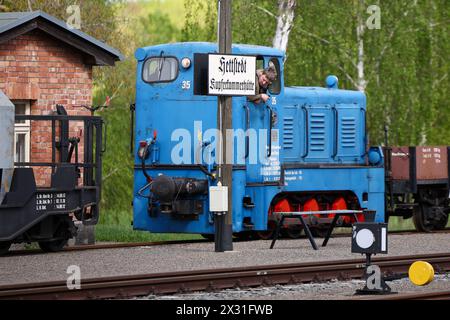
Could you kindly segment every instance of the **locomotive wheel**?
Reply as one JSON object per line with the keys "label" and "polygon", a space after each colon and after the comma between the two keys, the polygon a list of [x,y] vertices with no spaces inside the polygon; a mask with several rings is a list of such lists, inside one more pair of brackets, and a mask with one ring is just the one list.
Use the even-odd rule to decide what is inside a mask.
{"label": "locomotive wheel", "polygon": [[434,226],[432,222],[424,218],[428,215],[428,211],[432,208],[428,205],[423,203],[416,206],[414,207],[413,216],[413,222],[417,231],[424,232],[430,232],[434,230]]}
{"label": "locomotive wheel", "polygon": [[296,239],[300,238],[303,230],[303,227],[299,226],[289,226],[289,227],[284,229],[286,236],[292,239]]}
{"label": "locomotive wheel", "polygon": [[58,239],[56,240],[46,241],[42,241],[38,242],[41,249],[45,252],[58,252],[62,250],[66,245],[68,241],[68,239]]}
{"label": "locomotive wheel", "polygon": [[269,220],[268,225],[268,230],[266,231],[257,231],[256,233],[257,237],[258,237],[263,240],[268,240],[272,239],[277,225],[275,221],[273,220]]}
{"label": "locomotive wheel", "polygon": [[325,237],[327,233],[327,229],[318,227],[310,227],[311,235],[312,233],[313,237],[321,238],[325,238]]}
{"label": "locomotive wheel", "polygon": [[0,255],[4,255],[8,253],[10,248],[11,244],[10,242],[0,242]]}

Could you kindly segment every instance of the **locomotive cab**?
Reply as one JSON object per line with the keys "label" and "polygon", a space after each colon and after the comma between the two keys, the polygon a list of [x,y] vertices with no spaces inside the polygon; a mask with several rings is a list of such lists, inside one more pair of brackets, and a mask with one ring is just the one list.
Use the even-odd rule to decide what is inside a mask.
{"label": "locomotive cab", "polygon": [[[369,157],[366,135],[366,99],[364,93],[338,89],[336,79],[329,78],[327,88],[299,87],[284,87],[284,53],[273,48],[245,45],[232,45],[232,54],[256,57],[256,70],[274,66],[278,76],[267,90],[268,102],[252,103],[244,96],[232,97],[232,159],[224,159],[233,163],[233,232],[268,231],[277,208],[301,211],[309,207],[324,210],[334,207],[376,210],[376,221],[384,221],[384,173],[382,152],[376,148],[370,151],[380,157]],[[214,234],[214,217],[209,211],[209,187],[216,184],[218,128],[217,97],[208,94],[208,55],[217,53],[217,44],[192,42],[167,44],[137,49],[135,56],[137,60],[136,111],[135,143],[134,228],[156,232],[180,232]],[[313,218],[310,223],[318,223]]]}

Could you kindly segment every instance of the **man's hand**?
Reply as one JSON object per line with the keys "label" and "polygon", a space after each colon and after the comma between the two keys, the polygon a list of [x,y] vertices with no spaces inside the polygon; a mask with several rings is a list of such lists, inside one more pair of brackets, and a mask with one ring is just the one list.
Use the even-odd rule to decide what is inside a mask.
{"label": "man's hand", "polygon": [[267,102],[268,99],[269,101],[269,96],[266,94],[261,94],[261,100],[262,98],[263,102]]}

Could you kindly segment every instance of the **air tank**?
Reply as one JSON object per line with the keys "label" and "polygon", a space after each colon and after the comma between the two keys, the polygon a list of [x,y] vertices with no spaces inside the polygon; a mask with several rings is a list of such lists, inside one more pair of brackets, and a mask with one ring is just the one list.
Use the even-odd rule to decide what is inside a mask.
{"label": "air tank", "polygon": [[14,168],[14,129],[15,107],[5,94],[0,89],[0,204],[2,203],[5,193],[9,191],[12,175]]}

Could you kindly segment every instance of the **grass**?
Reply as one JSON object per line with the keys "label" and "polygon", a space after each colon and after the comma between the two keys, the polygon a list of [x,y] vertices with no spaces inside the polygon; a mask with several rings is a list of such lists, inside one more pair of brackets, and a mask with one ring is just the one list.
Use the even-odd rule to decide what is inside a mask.
{"label": "grass", "polygon": [[391,231],[414,230],[415,230],[415,228],[412,219],[404,219],[401,217],[391,217],[389,220],[388,226],[388,230]]}
{"label": "grass", "polygon": [[[388,227],[388,231],[413,231],[417,230],[415,229],[414,224],[412,218],[408,219],[404,219],[401,217],[391,217],[389,220]],[[336,228],[334,232],[332,233],[349,233],[351,232],[350,228]],[[448,229],[450,226],[450,219],[447,225]]]}
{"label": "grass", "polygon": [[203,237],[199,235],[195,234],[174,234],[166,233],[168,234],[152,233],[144,231],[139,231],[133,230],[131,225],[127,226],[123,225],[110,225],[98,224],[95,229],[96,241],[99,242],[154,242],[165,241],[186,240],[203,239]]}
{"label": "grass", "polygon": [[[390,217],[389,221],[388,229],[391,231],[410,230],[415,230],[415,229],[412,218],[408,219],[404,219],[401,217]],[[449,228],[450,226],[450,219],[446,227]]]}
{"label": "grass", "polygon": [[134,230],[131,224],[132,220],[132,211],[125,211],[105,210],[100,213],[100,219],[99,224],[95,227],[96,241],[103,242],[147,242],[185,240],[203,239],[200,235],[194,234],[187,234],[153,233],[145,231],[138,231]]}

